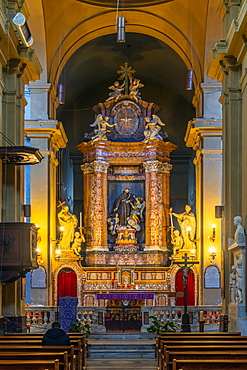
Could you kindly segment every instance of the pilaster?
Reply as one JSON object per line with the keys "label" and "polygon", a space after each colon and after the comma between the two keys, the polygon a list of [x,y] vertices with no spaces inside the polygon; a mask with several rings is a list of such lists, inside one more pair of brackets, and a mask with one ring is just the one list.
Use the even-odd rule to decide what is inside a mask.
{"label": "pilaster", "polygon": [[31,191],[30,196],[32,213],[31,214],[31,221],[35,224],[39,225],[39,247],[43,262],[42,265],[47,269],[48,283],[47,281],[48,291],[47,302],[43,302],[48,305],[51,301],[51,292],[49,292],[50,287],[49,283],[52,264],[52,259],[55,255],[55,248],[57,216],[56,213],[57,208],[56,201],[56,168],[58,164],[56,157],[56,153],[61,148],[66,147],[67,139],[63,126],[59,121],[25,121],[25,132],[30,141],[30,145],[39,149],[44,158],[40,164],[35,166],[31,166],[30,173],[30,187]]}
{"label": "pilaster", "polygon": [[[219,220],[215,218],[215,206],[220,205],[222,196],[221,192],[222,174],[222,145],[221,141],[222,135],[222,127],[221,120],[216,120],[196,119],[189,122],[185,138],[186,145],[193,148],[196,152],[196,156],[194,160],[196,171],[196,193],[197,195],[196,204],[197,242],[198,256],[200,263],[200,277],[201,295],[199,298],[199,304],[215,304],[215,300],[220,303],[221,294],[220,290],[204,289],[204,278],[205,268],[210,265],[209,258],[209,250],[212,245],[216,250],[216,257],[213,262],[220,270],[221,246],[221,224]],[[216,224],[216,236],[215,241],[212,241],[212,224]]]}

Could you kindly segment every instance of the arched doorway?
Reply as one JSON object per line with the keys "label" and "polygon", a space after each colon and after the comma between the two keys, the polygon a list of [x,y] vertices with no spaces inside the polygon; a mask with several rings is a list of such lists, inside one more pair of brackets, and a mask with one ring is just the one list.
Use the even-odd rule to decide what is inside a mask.
{"label": "arched doorway", "polygon": [[68,297],[66,296],[73,297],[77,297],[77,278],[76,274],[72,269],[68,268],[64,268],[59,272],[58,276],[57,287],[58,296],[57,294],[58,302],[59,305],[59,298],[62,297]]}
{"label": "arched doorway", "polygon": [[[194,306],[195,304],[195,277],[194,273],[190,268],[187,275],[188,276],[187,291],[187,305],[190,306]],[[177,273],[176,275],[175,282],[175,291],[178,292],[184,292],[184,288],[183,271],[181,268]],[[176,300],[176,305],[179,306],[183,306],[184,304],[184,297],[177,297]]]}

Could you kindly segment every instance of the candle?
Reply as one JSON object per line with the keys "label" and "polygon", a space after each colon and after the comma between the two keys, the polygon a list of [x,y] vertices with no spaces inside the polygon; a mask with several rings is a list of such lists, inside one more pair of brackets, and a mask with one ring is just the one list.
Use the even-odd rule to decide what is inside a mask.
{"label": "candle", "polygon": [[80,212],[80,227],[82,227],[82,212]]}

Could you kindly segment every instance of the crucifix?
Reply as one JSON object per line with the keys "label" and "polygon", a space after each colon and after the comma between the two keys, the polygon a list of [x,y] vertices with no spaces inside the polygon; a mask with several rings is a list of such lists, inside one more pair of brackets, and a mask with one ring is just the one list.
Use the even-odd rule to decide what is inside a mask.
{"label": "crucifix", "polygon": [[187,292],[188,276],[188,272],[190,268],[191,267],[195,264],[199,264],[199,262],[194,261],[190,261],[190,257],[189,257],[186,252],[182,257],[183,261],[184,259],[184,264],[182,265],[178,262],[174,262],[174,264],[177,264],[183,270],[183,274],[182,278],[184,282],[184,312],[182,316],[182,332],[190,332],[191,330],[190,325],[190,321],[189,314],[187,311]]}

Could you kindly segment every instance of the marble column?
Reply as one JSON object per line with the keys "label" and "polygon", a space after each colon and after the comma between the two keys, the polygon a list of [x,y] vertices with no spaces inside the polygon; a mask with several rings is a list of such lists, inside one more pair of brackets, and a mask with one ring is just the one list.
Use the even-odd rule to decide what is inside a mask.
{"label": "marble column", "polygon": [[[90,202],[87,201],[87,209],[84,210],[84,219],[87,235],[87,241],[89,238],[88,232],[91,224],[91,243],[89,243],[89,251],[108,251],[107,240],[107,225],[106,221],[107,217],[107,170],[109,166],[109,162],[95,160],[95,161],[89,164],[86,164],[81,167],[85,174],[85,183],[84,197],[87,197],[87,200],[91,197]],[[88,218],[89,215],[91,215],[90,220]]]}
{"label": "marble column", "polygon": [[171,165],[167,164],[163,164],[157,160],[153,160],[144,162],[145,173],[146,179],[145,183],[146,185],[146,250],[166,250],[167,244],[166,234],[167,232],[167,215],[168,213],[166,209],[168,202],[169,194],[165,193],[167,189],[167,176],[169,176],[170,167]]}

